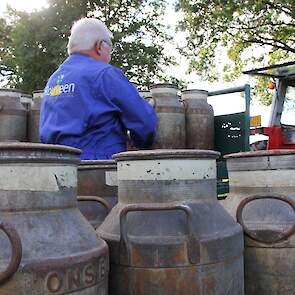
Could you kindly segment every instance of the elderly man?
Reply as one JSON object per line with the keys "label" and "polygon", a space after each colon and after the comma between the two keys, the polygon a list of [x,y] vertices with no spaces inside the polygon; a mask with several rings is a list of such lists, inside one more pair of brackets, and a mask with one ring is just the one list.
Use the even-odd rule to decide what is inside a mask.
{"label": "elderly man", "polygon": [[74,23],[68,43],[68,57],[50,78],[45,88],[41,106],[40,125],[40,138],[43,143],[62,144],[82,149],[81,159],[110,159],[113,154],[126,150],[127,132],[129,130],[132,142],[138,148],[143,149],[148,148],[152,145],[155,134],[157,119],[153,109],[139,94],[134,86],[120,70],[110,65],[112,46],[112,35],[104,23],[94,18],[83,18]]}

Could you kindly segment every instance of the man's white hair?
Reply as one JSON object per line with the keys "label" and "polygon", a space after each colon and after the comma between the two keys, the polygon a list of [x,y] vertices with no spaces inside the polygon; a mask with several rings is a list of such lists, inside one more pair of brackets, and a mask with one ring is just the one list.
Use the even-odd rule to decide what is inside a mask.
{"label": "man's white hair", "polygon": [[103,22],[95,18],[81,18],[80,20],[76,21],[73,25],[71,29],[71,34],[69,38],[68,47],[67,45],[69,55],[75,52],[79,52],[79,51],[92,49],[97,41],[102,40],[109,41],[110,43],[112,36],[113,38],[112,34],[107,27]]}

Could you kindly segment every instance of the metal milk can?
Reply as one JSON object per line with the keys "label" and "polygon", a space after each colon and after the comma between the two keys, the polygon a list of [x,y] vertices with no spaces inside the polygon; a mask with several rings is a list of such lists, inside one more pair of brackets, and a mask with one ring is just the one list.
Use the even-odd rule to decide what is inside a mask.
{"label": "metal milk can", "polygon": [[139,93],[143,98],[148,100],[148,99],[152,97],[151,92],[148,90],[139,90]]}
{"label": "metal milk can", "polygon": [[207,103],[208,91],[204,90],[192,89],[194,90],[186,90],[182,92],[182,99],[184,102],[185,109],[186,127],[186,148],[191,149],[206,149],[210,150],[214,149],[214,114],[212,106]]}
{"label": "metal milk can", "polygon": [[179,100],[177,93],[178,89],[176,85],[172,84],[164,83],[162,84],[154,84],[151,88],[152,99],[149,99],[149,102],[153,105],[158,117],[158,124],[156,134],[155,142],[152,148],[159,149],[174,149],[185,148],[185,119],[184,108],[182,104]]}
{"label": "metal milk can", "polygon": [[153,150],[149,151],[125,152],[112,156],[117,160],[118,178],[118,202],[97,230],[98,235],[108,242],[110,249],[111,268],[110,275],[110,295],[183,295],[244,294],[243,275],[243,234],[240,225],[233,220],[217,201],[216,190],[216,159],[220,154],[213,151],[189,150]]}
{"label": "metal milk can", "polygon": [[25,107],[21,104],[20,99],[23,93],[19,90],[13,89],[0,89],[0,142],[9,141],[25,141],[27,140],[26,136],[27,132],[27,111]]}
{"label": "metal milk can", "polygon": [[109,212],[117,202],[117,163],[113,160],[84,160],[80,162],[78,169],[78,207],[82,213],[95,229],[103,222],[103,221]]}
{"label": "metal milk can", "polygon": [[232,216],[236,218],[243,228],[245,235],[245,293],[258,295],[294,294],[295,286],[295,171],[295,150],[271,150],[240,153],[225,156],[229,175],[229,195],[222,203]]}
{"label": "metal milk can", "polygon": [[36,143],[40,142],[39,131],[40,111],[41,101],[43,94],[43,90],[33,91],[33,103],[30,109],[29,114],[28,134],[28,140],[31,142],[36,142]]}
{"label": "metal milk can", "polygon": [[54,145],[10,143],[12,144],[0,144],[0,218],[3,223],[12,226],[19,236],[19,242],[12,230],[8,236],[0,232],[0,247],[1,251],[0,264],[0,295],[76,294],[94,295],[101,294],[108,294],[108,248],[105,242],[97,238],[93,229],[77,208],[76,201],[77,177],[77,170],[79,150],[68,147]]}
{"label": "metal milk can", "polygon": [[25,93],[21,93],[20,100],[20,102],[27,111],[29,111],[31,107],[32,103],[32,96],[29,94]]}

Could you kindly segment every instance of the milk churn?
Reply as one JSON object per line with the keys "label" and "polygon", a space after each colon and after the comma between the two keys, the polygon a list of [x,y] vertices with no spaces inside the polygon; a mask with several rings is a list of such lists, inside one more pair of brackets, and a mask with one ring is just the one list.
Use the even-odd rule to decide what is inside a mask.
{"label": "milk churn", "polygon": [[193,149],[214,149],[214,114],[212,106],[207,103],[208,91],[204,90],[192,89],[194,90],[186,90],[182,92],[182,99],[184,102],[185,109],[186,127],[186,148]]}
{"label": "milk churn", "polygon": [[32,103],[32,97],[31,95],[26,93],[22,93],[20,97],[20,101],[21,103],[27,111],[29,111],[31,107]]}
{"label": "milk churn", "polygon": [[295,150],[271,150],[269,151],[262,151],[239,153],[225,156],[227,161],[230,188],[229,195],[222,203],[234,218],[235,216],[245,231],[245,293],[258,295],[294,294],[295,286],[295,165]]}
{"label": "milk churn", "polygon": [[0,142],[9,141],[26,141],[27,127],[27,111],[20,101],[20,98],[22,94],[21,90],[11,89],[0,89]]}
{"label": "milk churn", "polygon": [[176,149],[185,148],[185,118],[184,109],[182,104],[179,100],[177,93],[178,89],[176,85],[172,84],[165,83],[161,84],[156,84],[151,87],[152,100],[149,101],[153,104],[158,117],[158,123],[156,136],[153,148],[164,149]]}
{"label": "milk churn", "polygon": [[148,99],[152,97],[151,92],[148,90],[139,90],[139,93],[144,99]]}
{"label": "milk churn", "polygon": [[152,150],[150,151],[126,152],[112,156],[118,161],[118,202],[102,224],[97,230],[98,235],[107,241],[110,247],[111,262],[110,283],[110,295],[133,295],[137,294],[146,295],[182,295],[243,294],[243,235],[241,227],[235,222],[218,202],[216,195],[216,159],[220,154],[213,151],[187,150]]}
{"label": "milk churn", "polygon": [[40,111],[41,100],[43,95],[43,90],[33,91],[33,103],[30,109],[29,114],[28,134],[28,140],[31,142],[40,142],[39,131]]}
{"label": "milk churn", "polygon": [[[0,247],[1,251],[0,264],[0,295],[76,294],[94,295],[101,294],[108,294],[107,286],[108,276],[108,248],[105,242],[97,238],[93,229],[77,208],[76,200],[78,155],[80,150],[62,146],[23,143],[14,143],[6,144],[2,143],[0,147],[0,217],[2,222],[11,226],[15,229],[19,236],[19,244],[14,233],[10,232],[9,238],[0,232]],[[10,261],[14,261],[8,276],[6,269]]]}
{"label": "milk churn", "polygon": [[113,160],[83,160],[78,167],[78,206],[83,215],[84,215],[94,228],[97,228],[103,221],[111,209],[117,202],[117,163]]}

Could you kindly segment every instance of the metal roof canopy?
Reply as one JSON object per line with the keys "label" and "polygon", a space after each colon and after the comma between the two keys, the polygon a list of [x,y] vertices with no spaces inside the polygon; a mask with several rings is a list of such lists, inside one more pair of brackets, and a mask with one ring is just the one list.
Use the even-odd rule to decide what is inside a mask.
{"label": "metal roof canopy", "polygon": [[261,68],[254,69],[242,72],[245,74],[262,76],[267,77],[269,77],[281,79],[289,79],[295,77],[295,61],[291,61],[286,63],[278,64]]}

